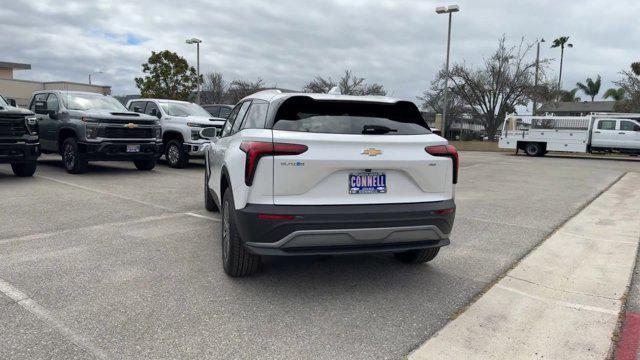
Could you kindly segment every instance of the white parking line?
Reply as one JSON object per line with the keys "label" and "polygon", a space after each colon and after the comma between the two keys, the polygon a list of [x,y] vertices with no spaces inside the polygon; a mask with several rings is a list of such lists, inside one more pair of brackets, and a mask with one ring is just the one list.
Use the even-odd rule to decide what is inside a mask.
{"label": "white parking line", "polygon": [[34,300],[30,298],[24,293],[7,282],[0,278],[0,292],[8,297],[23,308],[35,316],[50,327],[55,329],[69,341],[89,352],[97,358],[102,359],[109,359],[105,351],[96,346],[87,338],[77,333],[57,319],[43,307]]}
{"label": "white parking line", "polygon": [[185,215],[208,220],[215,221],[220,221],[220,219],[218,218],[201,215],[190,212],[184,212],[164,206],[140,200],[135,199],[125,196],[102,190],[95,189],[80,185],[57,179],[46,176],[36,175],[39,179],[40,178],[51,181],[65,185],[92,192],[104,195],[111,196],[124,200],[134,202],[143,205],[163,210],[174,213],[179,213]]}

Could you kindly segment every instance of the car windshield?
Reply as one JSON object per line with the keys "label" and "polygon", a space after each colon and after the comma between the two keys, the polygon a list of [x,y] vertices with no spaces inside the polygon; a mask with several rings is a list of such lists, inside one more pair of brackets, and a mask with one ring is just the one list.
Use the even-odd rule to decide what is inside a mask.
{"label": "car windshield", "polygon": [[89,110],[124,111],[128,111],[119,101],[112,97],[99,94],[88,94],[64,93],[61,97],[66,108],[70,110],[80,110],[84,111]]}
{"label": "car windshield", "polygon": [[9,106],[5,99],[0,95],[0,106]]}
{"label": "car windshield", "polygon": [[160,104],[165,113],[170,116],[176,116],[183,117],[194,116],[211,117],[210,113],[200,106],[196,104],[184,102],[161,102]]}
{"label": "car windshield", "polygon": [[431,133],[430,129],[421,116],[416,106],[408,102],[399,102],[392,104],[370,102],[328,101],[316,101],[308,98],[300,97],[290,99],[281,105],[277,113],[273,128],[275,130],[321,133],[375,135],[418,135]]}

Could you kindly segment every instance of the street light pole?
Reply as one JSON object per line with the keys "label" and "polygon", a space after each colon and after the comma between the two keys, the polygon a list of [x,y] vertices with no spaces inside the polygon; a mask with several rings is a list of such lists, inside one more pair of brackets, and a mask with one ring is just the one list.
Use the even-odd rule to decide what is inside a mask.
{"label": "street light pole", "polygon": [[88,81],[89,85],[92,85],[92,74],[101,74],[104,72],[100,71],[95,71],[97,72],[89,73],[88,76]]}
{"label": "street light pole", "polygon": [[539,72],[539,68],[540,48],[540,43],[545,41],[544,39],[540,39],[537,43],[536,62],[535,72],[534,85],[534,93],[533,102],[532,115],[536,115],[537,103],[537,92]]}
{"label": "street light pole", "polygon": [[200,44],[202,41],[201,40],[196,38],[191,39],[186,40],[187,45],[188,44],[196,44],[197,50],[197,64],[196,68],[197,72],[197,96],[196,103],[200,105],[201,99],[201,91],[200,70],[200,52],[199,48]]}
{"label": "street light pole", "polygon": [[447,117],[446,119],[448,104],[448,91],[449,69],[450,47],[451,32],[452,18],[452,13],[459,11],[459,5],[451,5],[447,7],[436,7],[436,14],[448,14],[448,24],[447,47],[446,53],[445,78],[445,83],[443,103],[442,126],[443,127],[442,132],[446,139],[446,129]]}

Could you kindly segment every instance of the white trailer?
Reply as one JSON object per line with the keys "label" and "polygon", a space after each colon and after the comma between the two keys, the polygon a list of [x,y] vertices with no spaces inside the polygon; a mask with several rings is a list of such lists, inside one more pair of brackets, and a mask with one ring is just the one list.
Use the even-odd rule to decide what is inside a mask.
{"label": "white trailer", "polygon": [[549,151],[590,153],[597,152],[616,152],[634,154],[640,154],[640,114],[619,114],[596,113],[586,116],[554,116],[508,115],[505,120],[499,141],[499,148],[506,149],[523,150],[528,156],[542,156]]}

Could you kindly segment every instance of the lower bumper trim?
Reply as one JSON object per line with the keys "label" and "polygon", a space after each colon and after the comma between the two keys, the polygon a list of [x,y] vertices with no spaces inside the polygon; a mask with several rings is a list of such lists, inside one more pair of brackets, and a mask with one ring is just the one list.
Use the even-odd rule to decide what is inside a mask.
{"label": "lower bumper trim", "polygon": [[327,246],[315,246],[287,248],[270,248],[251,246],[247,244],[247,248],[254,254],[266,256],[294,256],[317,255],[344,255],[361,254],[384,253],[394,253],[412,250],[416,250],[429,248],[442,247],[446,246],[450,244],[449,238],[437,240],[422,241],[407,243],[375,244],[353,245]]}

